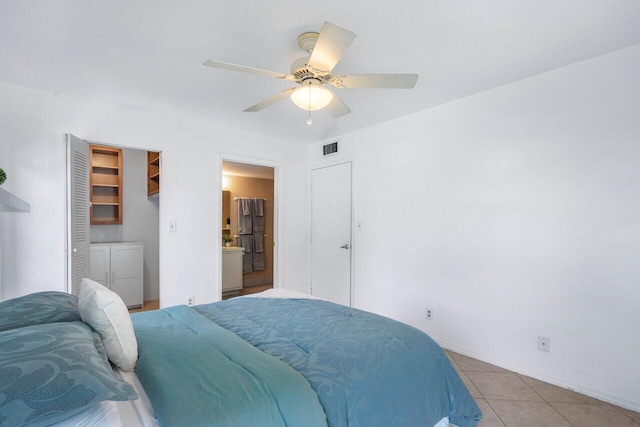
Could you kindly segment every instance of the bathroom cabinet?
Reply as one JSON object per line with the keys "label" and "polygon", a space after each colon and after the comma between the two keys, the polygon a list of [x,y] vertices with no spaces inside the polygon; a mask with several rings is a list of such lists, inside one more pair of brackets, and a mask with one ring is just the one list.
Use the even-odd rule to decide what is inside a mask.
{"label": "bathroom cabinet", "polygon": [[236,291],[242,288],[243,283],[242,274],[242,265],[243,247],[222,247],[222,292]]}

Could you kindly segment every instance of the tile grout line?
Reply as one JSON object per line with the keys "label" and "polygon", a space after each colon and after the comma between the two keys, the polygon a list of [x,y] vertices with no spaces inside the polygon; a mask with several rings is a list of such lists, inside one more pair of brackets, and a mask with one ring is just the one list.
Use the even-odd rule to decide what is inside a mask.
{"label": "tile grout line", "polygon": [[487,404],[492,410],[496,415],[502,423],[504,426],[508,427],[507,423],[503,420],[497,412],[496,410],[487,399],[484,399]]}
{"label": "tile grout line", "polygon": [[[522,379],[519,374],[510,371],[508,372],[512,373],[521,381],[536,395],[540,397],[541,401],[545,403],[556,413],[570,425],[570,426],[575,427],[572,423],[551,405],[545,398]],[[458,364],[460,369],[474,386],[482,398],[492,410],[494,413],[503,424],[504,426],[509,427],[505,420],[504,421],[496,410],[491,404],[489,400],[482,393],[477,385],[473,381],[471,377],[467,375],[467,371]],[[492,399],[497,400],[516,402],[529,402],[529,400],[505,399]],[[485,372],[483,371],[470,371],[473,372]]]}
{"label": "tile grout line", "polygon": [[536,394],[541,398],[543,402],[545,402],[548,406],[571,426],[574,426],[572,422],[568,419],[561,413],[549,402],[539,393],[532,387],[523,380],[519,374],[515,373],[516,376],[524,383]]}
{"label": "tile grout line", "polygon": [[488,399],[483,395],[479,388],[473,381],[470,376],[467,375],[467,371],[465,370],[458,364],[460,368],[460,369],[475,388],[482,398],[487,404],[505,427],[508,427],[506,422],[503,420],[495,409],[490,403]]}

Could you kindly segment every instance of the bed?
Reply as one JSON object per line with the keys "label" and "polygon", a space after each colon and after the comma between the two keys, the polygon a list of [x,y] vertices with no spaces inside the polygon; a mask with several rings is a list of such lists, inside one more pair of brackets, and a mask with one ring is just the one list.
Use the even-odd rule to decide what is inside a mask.
{"label": "bed", "polygon": [[[180,306],[123,316],[126,327],[116,327],[115,339],[108,336],[109,323],[124,321],[113,314],[101,324],[84,313],[82,290],[79,303],[70,294],[42,293],[24,297],[32,307],[26,311],[24,301],[7,301],[0,303],[0,405],[0,426],[27,423],[31,425],[79,425],[300,426],[445,426],[449,423],[463,427],[476,426],[481,417],[481,412],[440,347],[424,333],[401,323],[377,315],[291,292],[274,290],[252,297],[243,297],[195,307]],[[70,387],[104,388],[89,395],[79,404],[60,407],[25,418],[6,417],[35,402],[8,407],[15,399],[15,380],[7,381],[2,373],[17,363],[27,376],[41,368],[21,365],[23,357],[8,358],[4,355],[15,351],[15,333],[61,334],[62,328],[84,333],[83,352],[93,344],[89,361],[100,366],[100,381],[71,377]],[[121,306],[114,299],[99,305],[103,312]],[[45,314],[38,319],[28,315],[29,310]],[[101,295],[111,291],[90,284]],[[5,316],[6,307],[22,313]]]}

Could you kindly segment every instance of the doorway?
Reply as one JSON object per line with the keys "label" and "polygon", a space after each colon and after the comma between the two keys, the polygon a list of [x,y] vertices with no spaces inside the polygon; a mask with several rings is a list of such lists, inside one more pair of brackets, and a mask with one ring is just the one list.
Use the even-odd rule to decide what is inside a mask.
{"label": "doorway", "polygon": [[[150,308],[159,306],[159,259],[160,153],[87,141],[65,134],[67,149],[67,291],[78,295],[81,279],[87,277],[99,282],[121,295],[128,308]],[[99,159],[101,153],[110,153],[111,159]],[[138,289],[137,293],[131,291],[132,287]],[[115,216],[109,212],[119,212]],[[123,258],[122,253],[129,254]]]}
{"label": "doorway", "polygon": [[236,296],[259,292],[273,288],[276,281],[276,253],[275,242],[277,217],[276,198],[276,180],[277,166],[226,159],[222,160],[222,200],[221,225],[223,240],[221,250],[221,299],[227,299]]}

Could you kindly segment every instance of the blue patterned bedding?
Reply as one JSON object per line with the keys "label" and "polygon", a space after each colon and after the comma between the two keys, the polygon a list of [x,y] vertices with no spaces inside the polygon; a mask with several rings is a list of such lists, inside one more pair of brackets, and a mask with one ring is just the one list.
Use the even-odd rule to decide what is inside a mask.
{"label": "blue patterned bedding", "polygon": [[124,401],[138,398],[132,386],[114,376],[99,336],[90,327],[79,321],[32,325],[0,332],[0,426],[47,426],[62,421],[83,410],[105,400]]}
{"label": "blue patterned bedding", "polygon": [[285,362],[304,376],[316,392],[325,411],[329,426],[360,426],[364,427],[385,426],[432,426],[445,417],[460,427],[475,427],[481,416],[481,412],[440,347],[424,333],[407,325],[370,313],[319,300],[301,300],[237,298],[193,308],[225,329],[233,332],[260,350]]}
{"label": "blue patterned bedding", "polygon": [[0,331],[10,330],[27,326],[60,322],[66,322],[81,321],[81,317],[78,311],[78,298],[72,295],[60,292],[52,291],[46,291],[27,295],[9,300],[0,302]]}

